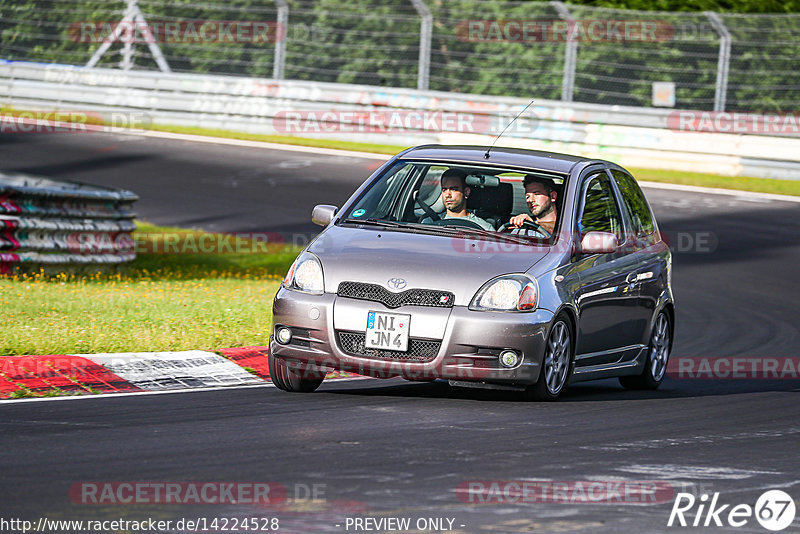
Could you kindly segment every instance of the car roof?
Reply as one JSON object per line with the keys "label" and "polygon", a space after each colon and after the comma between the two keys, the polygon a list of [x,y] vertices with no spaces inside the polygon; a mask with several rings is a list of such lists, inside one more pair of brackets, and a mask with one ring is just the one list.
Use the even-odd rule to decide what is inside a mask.
{"label": "car roof", "polygon": [[506,147],[492,147],[490,153],[490,157],[485,159],[488,146],[449,145],[436,145],[432,144],[413,147],[400,154],[401,159],[432,160],[447,161],[508,166],[544,170],[567,174],[578,164],[583,163],[587,165],[593,163],[611,164],[603,160],[552,152]]}

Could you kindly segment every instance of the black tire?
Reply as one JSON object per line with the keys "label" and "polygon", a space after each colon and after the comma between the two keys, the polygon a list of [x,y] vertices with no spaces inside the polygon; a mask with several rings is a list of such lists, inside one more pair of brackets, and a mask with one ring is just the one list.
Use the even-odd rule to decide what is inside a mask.
{"label": "black tire", "polygon": [[672,329],[669,314],[662,310],[656,318],[651,336],[644,368],[640,375],[619,377],[619,382],[625,389],[654,390],[659,387],[666,373],[667,364],[672,345]]}
{"label": "black tire", "polygon": [[536,384],[527,388],[526,394],[530,400],[543,401],[554,401],[559,397],[571,378],[574,364],[574,334],[571,323],[564,314],[557,316],[548,334],[539,377]]}
{"label": "black tire", "polygon": [[325,374],[311,371],[304,371],[300,372],[290,369],[283,358],[276,357],[269,353],[268,360],[270,377],[274,385],[279,389],[290,392],[302,392],[306,393],[315,391],[321,384],[325,378]]}

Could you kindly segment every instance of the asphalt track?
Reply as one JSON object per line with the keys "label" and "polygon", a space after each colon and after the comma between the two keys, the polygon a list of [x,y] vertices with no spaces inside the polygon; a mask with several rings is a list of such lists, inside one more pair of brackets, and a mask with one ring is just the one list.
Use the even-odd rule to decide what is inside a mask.
{"label": "asphalt track", "polygon": [[[449,518],[458,532],[646,532],[715,530],[699,528],[666,528],[675,492],[719,494],[720,504],[753,504],[765,489],[781,489],[800,499],[800,409],[798,380],[667,380],[656,393],[627,392],[611,381],[575,385],[556,403],[524,403],[513,393],[453,389],[442,383],[419,384],[396,380],[357,380],[324,384],[315,395],[286,394],[270,387],[191,393],[9,403],[0,406],[2,466],[0,518],[64,519],[280,517],[281,532],[354,532],[346,518],[430,518]],[[136,207],[140,217],[155,223],[199,227],[219,231],[271,231],[308,236],[310,209],[318,202],[341,204],[377,163],[373,160],[152,139],[125,135],[11,135],[0,138],[0,168],[132,189],[142,197]],[[673,357],[797,357],[800,285],[796,266],[800,257],[800,204],[760,198],[647,189],[662,229],[673,241],[677,324]],[[245,505],[90,505],[73,503],[68,494],[72,484],[88,481],[199,481],[272,482],[286,487],[289,500],[270,508]],[[472,481],[521,481],[579,482],[662,481],[673,493],[657,502],[567,503],[510,498],[503,502],[483,502],[481,496],[457,491]],[[753,518],[736,532],[767,532]],[[316,483],[317,499],[305,498]],[[786,532],[798,530],[798,518]]]}

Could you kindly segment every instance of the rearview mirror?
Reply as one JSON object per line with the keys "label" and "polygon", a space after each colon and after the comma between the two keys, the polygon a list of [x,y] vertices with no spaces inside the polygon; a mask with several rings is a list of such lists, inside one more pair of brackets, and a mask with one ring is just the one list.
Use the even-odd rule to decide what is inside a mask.
{"label": "rearview mirror", "polygon": [[500,185],[500,180],[497,176],[485,174],[476,173],[472,173],[467,176],[466,181],[466,185],[472,187],[481,187],[485,186],[490,187],[496,187]]}
{"label": "rearview mirror", "polygon": [[327,226],[338,212],[338,206],[320,204],[315,206],[312,211],[312,223],[322,226]]}
{"label": "rearview mirror", "polygon": [[616,235],[608,232],[598,231],[591,231],[584,235],[581,241],[581,252],[588,254],[608,253],[615,252],[618,247],[618,240]]}

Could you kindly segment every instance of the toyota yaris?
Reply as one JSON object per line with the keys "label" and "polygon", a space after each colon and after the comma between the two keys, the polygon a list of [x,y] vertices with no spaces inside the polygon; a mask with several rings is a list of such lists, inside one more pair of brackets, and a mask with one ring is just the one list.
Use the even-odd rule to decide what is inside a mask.
{"label": "toyota yaris", "polygon": [[381,166],[340,209],[322,204],[313,209],[312,220],[325,228],[294,261],[273,301],[274,331],[270,340],[269,363],[273,384],[286,391],[311,392],[321,384],[328,370],[347,371],[378,378],[401,377],[411,380],[449,380],[450,385],[519,390],[539,400],[555,400],[569,383],[617,376],[625,388],[656,389],[664,377],[672,343],[675,316],[671,280],[671,256],[646,199],[633,177],[623,168],[607,161],[523,149],[428,145],[405,150]]}

